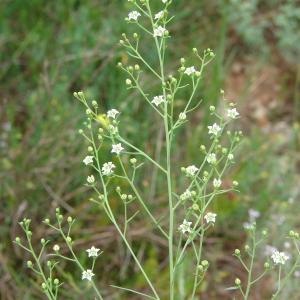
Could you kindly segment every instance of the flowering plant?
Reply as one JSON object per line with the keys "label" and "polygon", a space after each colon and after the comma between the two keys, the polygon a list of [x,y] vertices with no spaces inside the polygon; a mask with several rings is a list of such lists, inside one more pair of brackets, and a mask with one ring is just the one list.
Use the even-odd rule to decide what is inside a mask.
{"label": "flowering plant", "polygon": [[[110,109],[103,118],[99,118],[100,109],[96,101],[89,101],[81,91],[73,94],[85,108],[87,117],[84,128],[80,129],[79,134],[89,143],[88,152],[82,162],[90,171],[85,184],[95,192],[93,202],[100,206],[120,236],[148,286],[148,291],[141,291],[127,287],[114,287],[149,299],[196,299],[199,288],[209,269],[209,263],[206,259],[204,242],[207,234],[213,229],[218,217],[212,209],[212,204],[217,196],[237,189],[238,181],[233,181],[228,185],[223,184],[225,172],[234,162],[234,153],[242,135],[241,131],[231,131],[229,125],[240,116],[234,103],[225,101],[224,91],[220,91],[225,105],[225,111],[218,111],[215,106],[210,106],[209,111],[213,120],[207,129],[207,138],[209,146],[201,145],[200,150],[204,157],[183,168],[172,159],[177,138],[178,129],[188,123],[188,118],[201,103],[196,97],[205,67],[214,59],[214,53],[209,48],[200,53],[195,47],[192,51],[198,62],[196,66],[187,66],[186,59],[181,57],[177,71],[166,72],[167,43],[171,36],[168,26],[172,19],[169,15],[170,0],[162,0],[162,10],[154,13],[150,5],[150,0],[130,0],[134,10],[130,11],[126,20],[129,24],[134,24],[141,30],[142,34],[134,33],[132,37],[123,34],[120,43],[135,62],[134,65],[117,64],[127,75],[126,88],[136,90],[145,103],[150,106],[157,115],[164,129],[164,145],[161,157],[156,160],[139,145],[133,145],[125,136],[122,126],[122,114],[115,108]],[[103,292],[97,287],[96,279],[100,274],[94,274],[94,266],[101,253],[99,249],[93,246],[86,250],[90,262],[87,266],[82,264],[76,253],[71,235],[71,229],[75,221],[69,216],[66,223],[60,209],[56,209],[56,223],[47,219],[43,222],[60,235],[69,250],[70,256],[63,255],[58,244],[53,246],[54,253],[50,254],[56,261],[48,260],[45,268],[41,262],[46,245],[51,241],[42,239],[39,254],[33,248],[31,242],[30,220],[26,219],[20,223],[26,235],[27,245],[17,238],[15,242],[33,256],[34,262],[28,261],[27,265],[37,275],[42,278],[42,288],[47,298],[53,300],[58,299],[58,292],[62,283],[53,276],[59,258],[73,263],[81,270],[81,278],[91,283],[96,299],[104,299]],[[151,278],[128,238],[128,230],[141,210],[147,216],[153,227],[168,246],[168,264],[169,284],[166,291],[160,292],[155,285],[155,279]],[[138,185],[137,174],[144,164],[148,164],[158,172],[160,177],[164,179],[167,194],[166,205],[168,209],[168,217],[160,216],[151,208],[146,195],[141,192]],[[253,246],[246,246],[245,251],[251,259],[248,267],[242,258],[240,250],[236,249],[234,254],[248,273],[248,280],[244,289],[240,279],[236,278],[234,289],[238,289],[245,300],[249,298],[251,287],[271,269],[270,262],[266,262],[264,272],[253,280],[253,266],[257,247],[261,241],[256,238],[256,225],[252,222],[247,225]],[[144,58],[139,46],[141,38],[148,35],[153,42],[158,65],[152,65]],[[180,269],[184,261],[192,270],[188,274],[193,286],[187,291],[180,290],[183,274]],[[151,73],[159,91],[159,94],[145,89],[143,82],[143,67]],[[276,250],[271,257],[276,267],[279,266],[279,283],[281,278],[281,267],[290,258],[285,254]],[[177,98],[182,89],[187,90],[190,96],[178,112]],[[112,207],[111,198],[117,196],[125,207],[122,215]],[[136,202],[139,207],[131,216],[128,211],[132,204]],[[271,299],[276,299],[285,283],[281,283]],[[184,175],[184,188],[177,178],[179,171]],[[110,161],[103,161],[103,152],[111,154]],[[115,178],[122,182],[122,188],[114,186]],[[295,232],[292,237],[296,247],[299,238]],[[299,265],[298,258],[292,271]],[[108,144],[111,150],[105,150]]]}

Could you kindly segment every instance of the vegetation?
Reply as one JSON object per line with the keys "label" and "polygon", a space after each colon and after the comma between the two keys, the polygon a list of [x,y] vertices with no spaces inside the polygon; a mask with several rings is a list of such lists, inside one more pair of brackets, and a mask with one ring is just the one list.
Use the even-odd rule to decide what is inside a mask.
{"label": "vegetation", "polygon": [[[72,223],[72,245],[76,250],[76,261],[83,266],[88,265],[90,261],[85,250],[93,245],[103,251],[94,269],[104,299],[141,299],[141,295],[111,287],[111,285],[134,288],[144,294],[152,294],[143,275],[136,266],[111,223],[111,218],[89,198],[95,199],[95,192],[82,184],[91,171],[81,165],[89,146],[77,133],[86,121],[81,108],[73,98],[73,91],[83,90],[88,103],[97,100],[98,108],[95,126],[104,128],[107,121],[102,115],[114,107],[121,111],[121,127],[124,138],[134,145],[143,146],[145,152],[158,161],[164,148],[164,131],[158,118],[140,98],[138,91],[124,88],[126,77],[116,66],[119,61],[125,67],[131,59],[123,48],[118,46],[119,38],[124,31],[130,37],[137,29],[124,21],[125,12],[133,10],[132,4],[126,1],[89,1],[59,1],[61,2],[23,1],[4,1],[0,3],[1,27],[4,33],[0,39],[1,59],[1,91],[0,180],[1,196],[0,225],[0,283],[1,299],[44,299],[41,279],[35,277],[30,262],[36,266],[31,256],[11,242],[19,236],[23,244],[22,231],[17,223],[30,216],[32,236],[29,240],[33,249],[39,250],[41,239],[48,235],[50,241],[46,252],[40,257],[42,265],[49,259],[48,255],[56,243],[60,245],[59,254],[69,257],[69,242],[63,243],[61,233],[54,231],[40,221],[49,218],[51,223],[63,213],[66,227]],[[239,299],[249,291],[250,299],[268,299],[277,294],[278,268],[272,269],[272,260],[265,259],[270,244],[294,258],[297,254],[297,237],[299,202],[299,96],[299,50],[297,40],[300,17],[299,9],[294,2],[264,1],[212,1],[208,3],[191,0],[188,4],[184,1],[175,1],[170,8],[170,15],[177,15],[168,26],[171,38],[168,45],[167,70],[177,70],[180,57],[196,47],[200,53],[209,47],[216,55],[207,67],[199,84],[196,101],[202,100],[200,108],[193,114],[186,127],[180,127],[171,167],[180,160],[181,167],[204,160],[200,145],[208,147],[211,142],[207,135],[207,128],[212,122],[210,107],[214,106],[217,112],[224,112],[224,102],[220,90],[225,89],[225,98],[236,103],[242,118],[232,126],[233,131],[243,129],[244,136],[235,156],[235,162],[222,180],[223,194],[217,197],[210,209],[217,214],[217,221],[207,234],[204,244],[205,254],[199,271],[204,271],[196,293],[203,299]],[[127,240],[149,277],[154,278],[154,285],[162,299],[169,291],[168,245],[140,212],[132,225],[128,226]],[[53,271],[53,292],[61,284],[59,295],[62,299],[76,299],[83,296],[92,298],[95,292],[86,281],[81,281],[81,272],[71,260],[60,261]],[[160,173],[146,165],[136,178],[136,185],[151,201],[151,208],[163,216],[169,213],[166,205],[167,191]],[[299,272],[297,259],[288,259],[283,268],[283,276],[290,275],[288,281],[282,280],[282,289],[277,299],[297,299]],[[179,271],[176,295],[182,299],[193,293],[194,274],[190,270],[192,258],[187,260]],[[156,66],[157,58],[150,44],[150,37],[146,37],[140,47],[146,61]],[[143,69],[143,83],[154,95],[160,92],[150,73]],[[110,198],[112,209],[119,215],[123,214],[124,204],[118,193]],[[187,91],[179,94],[173,110],[181,113],[188,96]],[[104,141],[101,162],[109,161],[111,142]],[[113,185],[127,192],[127,187],[121,179],[113,178]],[[181,173],[175,188],[183,193],[185,178]],[[241,225],[254,219],[257,224],[245,233]],[[153,1],[152,11],[161,11],[161,1]],[[186,66],[197,65],[197,56],[191,56]],[[234,180],[239,182],[238,194],[230,190]],[[26,219],[22,225],[28,237],[29,223]],[[241,258],[246,266],[246,273],[238,263]],[[248,290],[248,284],[265,275]],[[257,236],[260,242],[252,258]],[[76,216],[75,224],[67,216]],[[175,227],[174,238],[179,237]]]}

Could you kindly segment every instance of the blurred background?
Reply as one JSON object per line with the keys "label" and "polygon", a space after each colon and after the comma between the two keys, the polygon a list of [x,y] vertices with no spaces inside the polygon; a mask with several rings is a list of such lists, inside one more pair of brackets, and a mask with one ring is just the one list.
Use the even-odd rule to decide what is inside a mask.
{"label": "blurred background", "polygon": [[[21,233],[17,223],[24,217],[32,218],[35,245],[50,232],[40,223],[44,218],[53,216],[55,207],[60,206],[66,214],[77,216],[78,221],[73,233],[78,251],[85,249],[93,244],[105,251],[97,266],[97,273],[107,299],[139,299],[112,289],[108,284],[145,288],[144,280],[131,261],[114,229],[98,208],[88,200],[93,195],[83,185],[88,170],[81,165],[88,147],[77,133],[84,119],[83,109],[72,96],[74,91],[84,90],[88,98],[97,100],[103,112],[112,107],[122,111],[122,121],[127,135],[133,143],[142,144],[151,152],[161,137],[161,130],[150,111],[134,92],[126,90],[124,74],[115,66],[121,60],[124,64],[130,59],[118,43],[122,32],[135,32],[123,19],[131,8],[127,0],[67,0],[63,1],[23,0],[1,0],[0,5],[0,235],[0,300],[43,299],[39,284],[25,267],[28,254],[13,245],[12,240]],[[240,247],[248,240],[241,225],[248,220],[248,209],[259,210],[258,226],[270,230],[269,243],[284,250],[287,231],[300,225],[299,203],[300,185],[299,175],[300,161],[300,6],[297,0],[231,0],[225,1],[175,0],[172,11],[176,16],[169,28],[172,38],[170,42],[168,65],[169,70],[176,70],[181,56],[192,57],[192,48],[204,49],[210,47],[217,55],[206,71],[199,93],[203,102],[198,112],[194,114],[187,128],[181,131],[182,142],[178,153],[186,163],[197,161],[209,119],[208,109],[210,105],[220,106],[220,89],[224,89],[226,98],[236,102],[242,118],[235,125],[244,132],[244,138],[236,159],[237,163],[227,175],[228,180],[239,180],[240,193],[223,195],[213,207],[221,218],[206,242],[207,258],[211,263],[210,272],[201,287],[202,299],[232,299],[233,293],[224,289],[232,285],[235,277],[243,279],[244,273],[232,255],[235,247]],[[166,246],[141,221],[131,228],[130,236],[149,273],[157,280],[156,284],[163,290],[169,273],[165,264]],[[71,266],[62,264],[60,278],[67,282],[61,299],[91,299],[92,295],[84,283],[76,287],[75,282],[81,274]],[[272,274],[255,289],[252,299],[269,299],[272,286]],[[288,286],[282,299],[300,300],[298,272]],[[151,174],[140,179],[139,186],[147,193],[152,191]],[[155,62],[154,50],[145,43],[141,50],[150,62]],[[163,196],[155,201],[157,206],[165,204]],[[160,1],[153,1],[154,8],[160,10]],[[115,209],[122,209],[116,200]],[[262,252],[261,263],[265,259]]]}

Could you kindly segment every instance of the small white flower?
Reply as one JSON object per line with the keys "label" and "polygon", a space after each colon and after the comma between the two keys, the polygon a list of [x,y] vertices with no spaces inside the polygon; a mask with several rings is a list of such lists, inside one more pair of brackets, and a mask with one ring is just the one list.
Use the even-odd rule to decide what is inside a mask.
{"label": "small white flower", "polygon": [[163,36],[166,31],[166,29],[164,27],[160,26],[158,26],[158,27],[154,29],[154,37],[163,37]]}
{"label": "small white flower", "polygon": [[133,20],[137,21],[137,20],[141,15],[140,13],[136,11],[131,11],[133,12],[129,12],[128,16],[128,20]]}
{"label": "small white flower", "polygon": [[188,221],[184,219],[183,223],[179,226],[178,230],[184,234],[187,232],[187,233],[191,233],[192,229],[191,227],[192,223],[193,222],[188,222]]}
{"label": "small white flower", "polygon": [[186,113],[182,112],[179,114],[179,120],[182,121],[186,120]]}
{"label": "small white flower", "polygon": [[84,164],[87,165],[91,163],[93,163],[93,156],[86,156],[83,161]]}
{"label": "small white flower", "polygon": [[186,69],[184,73],[190,76],[191,75],[195,74],[196,72],[196,70],[194,66],[193,66],[186,68]]}
{"label": "small white flower", "polygon": [[88,257],[96,257],[98,256],[98,252],[101,250],[97,248],[96,249],[93,245],[91,248],[86,250],[87,253],[88,251]]}
{"label": "small white flower", "polygon": [[167,3],[168,0],[162,0],[162,3],[165,3],[163,4]]}
{"label": "small white flower", "polygon": [[194,165],[190,165],[192,166],[188,166],[186,169],[186,174],[190,176],[194,176],[197,171],[200,170]]}
{"label": "small white flower", "polygon": [[286,241],[285,243],[284,241],[284,248],[289,249],[291,248],[291,246],[290,242]]}
{"label": "small white flower", "polygon": [[227,112],[227,116],[230,118],[234,119],[238,117],[239,115],[239,114],[236,108],[231,108],[233,109],[228,109]]}
{"label": "small white flower", "polygon": [[213,223],[213,224],[215,223],[217,214],[210,212],[209,212],[204,216],[204,220],[205,219],[207,223]]}
{"label": "small white flower", "polygon": [[151,102],[152,103],[156,105],[157,106],[158,106],[165,101],[164,98],[165,97],[161,95],[159,96],[155,96]]}
{"label": "small white flower", "polygon": [[87,182],[91,184],[93,184],[95,181],[95,179],[93,175],[91,175],[87,177]]}
{"label": "small white flower", "polygon": [[113,144],[112,147],[111,153],[113,153],[120,154],[123,149],[124,149],[121,144],[122,143],[117,143],[119,144]]}
{"label": "small white flower", "polygon": [[108,176],[112,174],[114,170],[114,169],[116,166],[111,162],[106,162],[108,163],[104,163],[102,167],[102,173],[104,176]]}
{"label": "small white flower", "polygon": [[110,118],[115,119],[116,117],[119,113],[119,111],[115,109],[112,109],[107,112],[107,117]]}
{"label": "small white flower", "polygon": [[275,250],[271,256],[271,258],[276,265],[280,264],[282,265],[286,264],[284,263],[289,259],[289,255],[288,257],[284,252],[280,252],[277,250]]}
{"label": "small white flower", "polygon": [[249,209],[248,212],[250,222],[254,222],[260,215],[260,212],[256,210],[252,209]]}
{"label": "small white flower", "polygon": [[161,12],[156,13],[154,18],[157,19],[161,19],[164,15],[164,11],[159,11]]}
{"label": "small white flower", "polygon": [[234,155],[230,153],[229,155],[228,153],[228,160],[233,160],[234,159]]}
{"label": "small white flower", "polygon": [[60,250],[60,246],[56,244],[53,246],[53,250],[56,252],[58,252]]}
{"label": "small white flower", "polygon": [[207,155],[207,162],[211,164],[215,164],[217,161],[216,154],[215,153],[211,153]]}
{"label": "small white flower", "polygon": [[217,136],[221,130],[221,128],[218,124],[214,123],[212,126],[208,126],[209,132],[207,133]]}
{"label": "small white flower", "polygon": [[82,272],[82,280],[87,279],[85,280],[91,281],[93,276],[96,275],[91,271],[93,270],[88,269],[87,270]]}
{"label": "small white flower", "polygon": [[185,200],[191,198],[192,195],[190,190],[188,188],[184,193],[180,195],[180,199],[183,200]]}
{"label": "small white flower", "polygon": [[219,188],[220,187],[222,183],[221,179],[219,179],[215,178],[213,181],[213,185],[215,188]]}

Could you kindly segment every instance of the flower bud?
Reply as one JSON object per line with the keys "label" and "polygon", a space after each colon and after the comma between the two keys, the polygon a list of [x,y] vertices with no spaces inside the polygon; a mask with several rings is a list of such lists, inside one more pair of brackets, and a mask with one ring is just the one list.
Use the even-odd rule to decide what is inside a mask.
{"label": "flower bud", "polygon": [[30,261],[27,261],[27,266],[28,268],[32,268],[33,266],[33,265],[32,261],[28,260]]}
{"label": "flower bud", "polygon": [[53,285],[58,285],[59,283],[59,279],[55,278],[53,282],[55,284]]}
{"label": "flower bud", "polygon": [[135,165],[137,161],[137,159],[135,158],[131,158],[130,161],[131,164]]}
{"label": "flower bud", "polygon": [[53,250],[56,252],[58,252],[60,250],[60,246],[56,244],[53,246]]}
{"label": "flower bud", "polygon": [[236,256],[240,256],[240,250],[239,249],[235,249],[234,253]]}
{"label": "flower bud", "polygon": [[44,290],[47,289],[47,284],[43,282],[41,286],[43,290],[44,288]]}
{"label": "flower bud", "polygon": [[19,237],[16,237],[15,240],[16,243],[19,244],[21,243],[21,241]]}
{"label": "flower bud", "polygon": [[236,278],[235,280],[235,284],[238,286],[240,286],[241,282],[239,278]]}
{"label": "flower bud", "polygon": [[71,243],[72,241],[72,239],[69,235],[66,239],[67,243]]}
{"label": "flower bud", "polygon": [[210,106],[209,109],[211,112],[214,112],[216,108],[214,107],[216,106]]}
{"label": "flower bud", "polygon": [[132,81],[130,79],[126,79],[125,83],[126,81],[126,85],[130,86],[131,84],[132,86]]}

